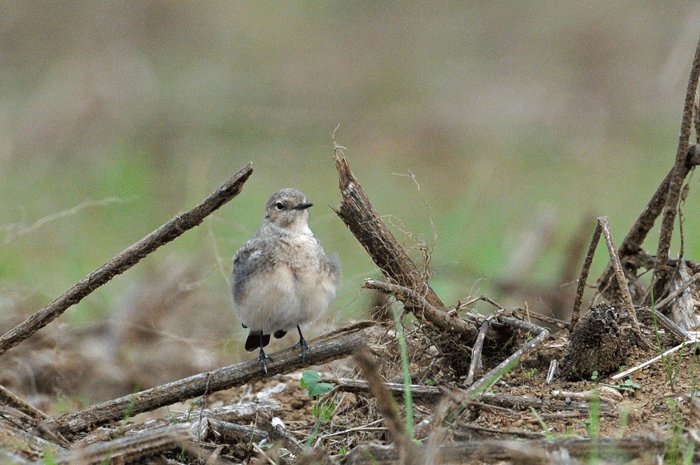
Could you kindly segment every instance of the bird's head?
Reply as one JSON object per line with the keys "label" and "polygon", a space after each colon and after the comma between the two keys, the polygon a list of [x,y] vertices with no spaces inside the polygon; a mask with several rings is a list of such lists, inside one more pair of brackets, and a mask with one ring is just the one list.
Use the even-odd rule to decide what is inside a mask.
{"label": "bird's head", "polygon": [[273,224],[281,228],[289,229],[298,232],[303,232],[310,233],[308,226],[308,221],[309,215],[308,210],[313,204],[306,201],[305,195],[297,189],[287,188],[276,192],[271,195],[268,200],[265,207],[265,221]]}

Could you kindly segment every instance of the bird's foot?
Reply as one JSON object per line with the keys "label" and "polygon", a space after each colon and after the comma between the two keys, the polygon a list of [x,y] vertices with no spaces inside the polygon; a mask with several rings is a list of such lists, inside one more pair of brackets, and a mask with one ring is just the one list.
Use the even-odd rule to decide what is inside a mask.
{"label": "bird's foot", "polygon": [[268,373],[267,363],[268,359],[271,363],[273,360],[272,358],[265,354],[261,345],[259,353],[258,362],[260,365],[261,363],[266,376]]}
{"label": "bird's foot", "polygon": [[293,347],[296,348],[300,348],[302,356],[302,360],[305,360],[306,354],[306,352],[310,349],[308,344],[307,342],[302,335],[300,327],[298,326],[297,328],[299,333],[300,339],[298,343]]}

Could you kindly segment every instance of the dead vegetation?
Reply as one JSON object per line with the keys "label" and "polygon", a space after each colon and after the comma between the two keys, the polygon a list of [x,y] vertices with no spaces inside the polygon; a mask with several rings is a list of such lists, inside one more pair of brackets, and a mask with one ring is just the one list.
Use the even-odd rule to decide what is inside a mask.
{"label": "dead vegetation", "polygon": [[[695,445],[699,437],[700,402],[696,399],[696,342],[699,264],[682,256],[669,259],[674,226],[682,216],[682,204],[689,191],[685,180],[700,162],[700,146],[690,143],[691,131],[700,134],[700,114],[696,97],[700,64],[700,44],[692,67],[675,163],[619,247],[614,246],[608,220],[599,217],[581,270],[570,322],[532,313],[526,308],[504,308],[485,295],[448,308],[440,299],[379,216],[337,145],[335,159],[340,181],[341,203],[336,212],[382,272],[383,279],[367,279],[363,286],[386,295],[377,320],[357,323],[315,339],[304,360],[293,348],[274,354],[266,377],[255,360],[200,373],[84,408],[68,408],[65,414],[50,416],[20,392],[3,387],[0,391],[0,461],[10,463],[331,463],[354,464],[385,463],[419,464],[436,463],[687,463],[700,461]],[[37,332],[102,284],[132,266],[151,251],[200,223],[204,217],[238,194],[253,171],[248,165],[192,211],[178,216],[83,279],[55,301],[0,337],[0,356],[17,345],[24,363],[37,366],[42,353],[53,350],[51,337]],[[602,252],[601,238],[611,262],[597,282],[593,299],[585,297],[593,255]],[[75,378],[82,372],[75,365],[88,364],[86,352],[78,345],[67,362],[45,376]],[[661,215],[660,234],[655,256],[641,246]],[[24,386],[16,372],[4,370],[0,382],[16,389]],[[477,299],[491,303],[495,311],[487,317],[471,311]],[[160,408],[178,405],[182,413],[152,414]],[[651,283],[644,283],[644,270],[652,272]],[[109,379],[93,371],[87,378]],[[314,366],[317,374],[299,371]]]}

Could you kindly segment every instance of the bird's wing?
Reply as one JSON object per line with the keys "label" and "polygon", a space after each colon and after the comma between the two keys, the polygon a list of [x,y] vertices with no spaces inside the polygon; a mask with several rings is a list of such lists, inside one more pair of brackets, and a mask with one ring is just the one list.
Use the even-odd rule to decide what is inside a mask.
{"label": "bird's wing", "polygon": [[267,257],[262,246],[262,241],[253,238],[247,242],[238,250],[234,256],[233,263],[232,283],[234,298],[241,295],[245,291],[244,286],[249,280],[250,275],[256,272],[260,272],[266,269],[266,262],[269,262],[269,257]]}

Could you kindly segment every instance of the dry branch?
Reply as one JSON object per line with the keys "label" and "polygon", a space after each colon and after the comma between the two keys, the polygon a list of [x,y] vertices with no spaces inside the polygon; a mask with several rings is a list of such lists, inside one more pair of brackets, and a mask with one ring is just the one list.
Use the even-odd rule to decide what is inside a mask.
{"label": "dry branch", "polygon": [[0,355],[29,337],[58,317],[71,306],[79,302],[96,289],[109,281],[115,276],[124,272],[137,263],[143,258],[161,246],[173,240],[188,230],[198,225],[210,214],[240,193],[244,184],[253,172],[252,166],[249,164],[224,183],[221,187],[193,209],[183,214],[178,215],[142,239],[126,249],[84,278],[51,303],[5,334],[0,339]]}
{"label": "dry branch", "polygon": [[437,295],[430,287],[414,264],[378,215],[361,185],[352,172],[346,157],[340,158],[336,154],[335,159],[336,168],[339,174],[339,185],[342,196],[341,207],[336,212],[370,256],[373,261],[386,276],[398,284],[414,290],[423,296],[432,305],[441,309],[446,308]]}
{"label": "dry branch", "polygon": [[[487,392],[482,395],[478,402],[474,401],[469,403],[485,406],[494,406],[509,410],[523,411],[532,407],[539,410],[590,412],[590,402],[570,401],[560,401],[553,399],[542,399],[534,397],[512,395]],[[439,386],[411,385],[412,399],[429,403],[435,403],[446,395],[451,398],[459,398],[459,394],[451,391],[447,387]],[[339,391],[366,394],[370,392],[370,385],[368,381],[343,378],[339,379],[325,378],[321,382],[336,384]],[[405,384],[388,382],[383,384],[395,397],[400,398],[405,394]],[[603,400],[597,404],[601,415],[613,415],[613,408]]]}
{"label": "dry branch", "polygon": [[[609,222],[607,217],[599,217],[598,223],[606,243],[616,279],[623,303],[631,319],[633,330],[642,343],[646,343],[641,331],[634,307],[629,289],[627,285],[621,262],[614,243],[610,229]],[[648,343],[646,345],[650,347]]]}
{"label": "dry branch", "polygon": [[372,279],[366,279],[362,286],[364,288],[377,290],[386,294],[392,295],[402,302],[406,308],[412,308],[413,312],[420,321],[426,321],[442,331],[449,332],[457,332],[466,335],[467,337],[476,336],[476,329],[465,320],[458,316],[456,312],[454,314],[446,312],[435,307],[421,295],[409,288],[395,284],[379,281]]}
{"label": "dry branch", "polygon": [[[618,249],[618,254],[622,263],[627,263],[629,259],[637,255],[641,250],[642,244],[653,227],[657,218],[661,214],[667,198],[672,177],[677,173],[674,165],[665,177],[621,243]],[[685,178],[692,168],[700,164],[700,146],[694,144],[689,147],[681,172],[682,177]],[[602,274],[598,282],[598,292],[604,293],[614,272],[610,263]],[[611,291],[616,289],[613,285]]]}
{"label": "dry branch", "polygon": [[654,290],[656,298],[661,298],[665,287],[667,263],[680,194],[684,178],[684,168],[689,147],[696,97],[700,75],[700,42],[699,40],[696,50],[687,87],[677,150],[674,166],[663,211],[663,215],[657,251],[657,263],[654,275]]}
{"label": "dry branch", "polygon": [[[575,295],[571,320],[569,327],[569,333],[572,333],[578,323],[580,316],[580,312],[587,280],[589,275],[596,249],[601,236],[602,230],[599,223],[597,224],[586,255],[579,278]],[[612,266],[609,267],[612,271]]]}
{"label": "dry branch", "polygon": [[259,442],[269,437],[268,432],[263,430],[211,418],[204,418],[201,423],[195,422],[194,426],[198,431],[198,437],[200,441],[207,441],[233,444],[238,443]]}
{"label": "dry branch", "polygon": [[[331,383],[336,385],[339,391],[355,393],[368,393],[370,389],[369,381],[345,378],[336,379],[328,378],[324,378],[321,382]],[[410,385],[412,399],[418,401],[423,401],[429,403],[437,402],[443,395],[438,388],[434,386],[416,385]],[[405,393],[405,385],[402,383],[393,383],[388,382],[383,383],[387,390],[397,397],[403,397]]]}
{"label": "dry branch", "polygon": [[25,463],[21,461],[16,462],[10,458],[15,455],[40,460],[46,454],[57,455],[68,451],[68,446],[64,446],[55,439],[55,435],[46,435],[18,412],[8,407],[0,407],[0,443],[3,447],[0,451],[0,463]]}
{"label": "dry branch", "polygon": [[[596,439],[552,439],[530,440],[526,442],[510,440],[493,440],[462,442],[449,442],[441,445],[433,463],[507,463],[530,464],[550,464],[571,463],[571,457],[583,460],[609,460],[615,463],[659,455],[663,455],[671,440],[642,437],[630,437],[626,438]],[[397,463],[398,455],[394,446],[367,444],[354,448],[343,460],[343,465],[359,465],[381,463],[386,464]],[[694,457],[698,457],[697,452]]]}
{"label": "dry branch", "polygon": [[[36,418],[28,415],[21,411],[9,406],[0,406],[0,417],[10,425],[14,430],[18,430],[31,435],[38,440],[42,440],[49,441],[65,448],[70,448],[70,445],[64,438],[52,431]],[[4,441],[0,439],[0,444],[7,441],[6,434],[0,433],[0,438],[6,439]],[[0,431],[3,429],[0,426]]]}
{"label": "dry branch", "polygon": [[77,463],[85,465],[115,463],[127,463],[152,454],[168,451],[179,447],[184,448],[193,440],[190,423],[181,423],[141,432],[134,435],[95,444],[58,456],[55,463],[68,465]]}
{"label": "dry branch", "polygon": [[487,318],[481,325],[477,338],[472,349],[472,358],[465,382],[465,385],[469,385],[473,384],[477,369],[481,366],[481,357],[483,350],[483,345],[487,331],[490,326],[490,318]]}
{"label": "dry branch", "polygon": [[610,229],[609,222],[607,217],[599,217],[597,223],[579,280],[569,331],[572,335],[578,323],[584,287],[597,245],[602,234],[609,252],[611,270],[612,269],[615,278],[619,295],[632,323],[632,328],[634,333],[637,337],[637,342],[642,346],[648,349],[654,348],[644,337],[641,331],[632,299],[625,277],[620,257],[618,251],[615,246]]}
{"label": "dry branch", "polygon": [[311,341],[310,348],[303,359],[298,350],[292,348],[272,354],[272,360],[267,362],[268,373],[267,377],[257,359],[206,372],[96,405],[64,415],[56,420],[58,431],[64,434],[74,433],[107,423],[124,419],[129,416],[149,411],[178,402],[248,383],[274,375],[291,372],[304,367],[316,365],[348,356],[365,339],[362,330],[367,327],[368,323],[360,323],[353,326],[339,330]]}
{"label": "dry branch", "polygon": [[34,418],[43,420],[49,418],[48,415],[38,409],[22,399],[6,388],[0,385],[0,404],[15,408],[24,413],[33,417]]}
{"label": "dry branch", "polygon": [[[477,336],[477,329],[462,319],[449,317],[444,304],[432,289],[377,213],[364,190],[352,172],[346,157],[341,158],[335,155],[336,168],[339,174],[339,185],[342,196],[341,205],[336,212],[370,256],[373,261],[391,282],[409,290],[404,301],[406,309],[441,329],[458,329],[472,342]],[[411,296],[417,295],[419,300]],[[396,295],[399,299],[401,294]]]}

